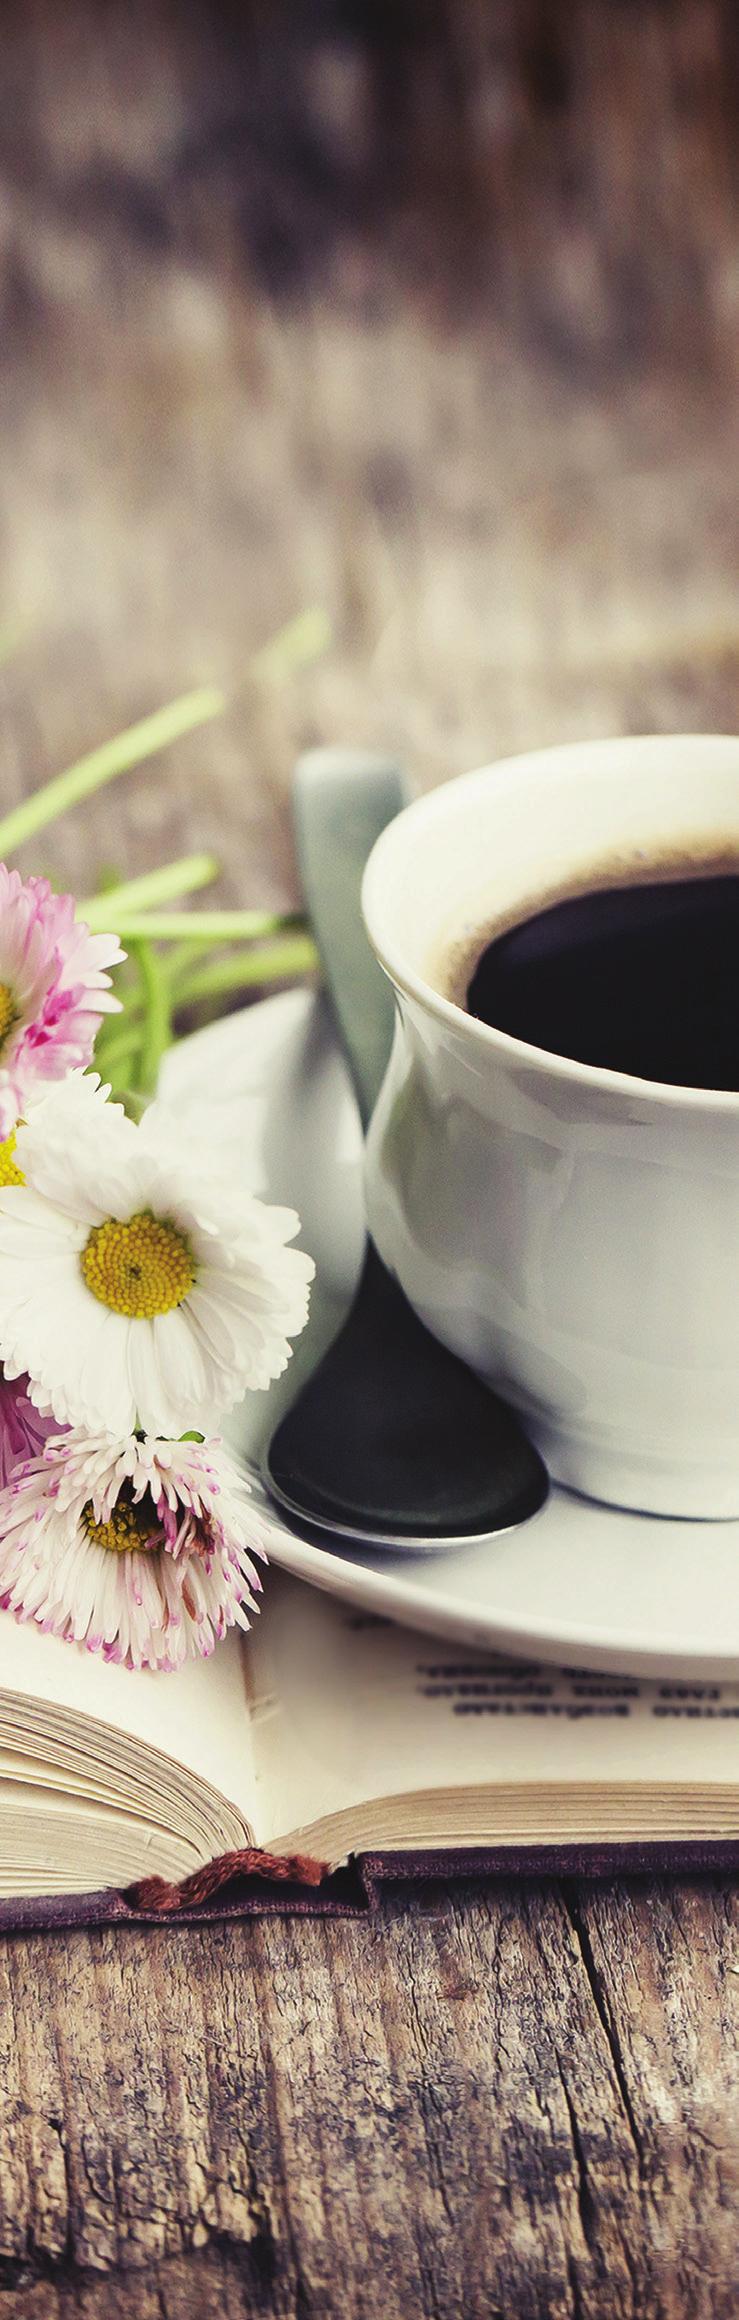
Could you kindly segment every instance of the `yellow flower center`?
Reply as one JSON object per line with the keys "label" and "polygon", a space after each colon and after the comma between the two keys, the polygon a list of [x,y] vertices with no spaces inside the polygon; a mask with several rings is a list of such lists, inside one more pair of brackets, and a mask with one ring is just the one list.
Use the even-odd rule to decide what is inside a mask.
{"label": "yellow flower center", "polygon": [[16,1133],[14,1129],[9,1136],[0,1143],[0,1188],[12,1185],[22,1185],[25,1181],[23,1173],[17,1166],[15,1162]]}
{"label": "yellow flower center", "polygon": [[117,1501],[107,1520],[98,1521],[95,1517],[92,1501],[87,1502],[82,1511],[82,1523],[89,1538],[93,1544],[117,1553],[157,1551],[161,1537],[161,1527],[154,1507],[147,1494],[139,1503],[133,1499],[130,1483],[124,1481]]}
{"label": "yellow flower center", "polygon": [[145,1210],[124,1221],[109,1219],[91,1230],[79,1260],[86,1285],[101,1303],[126,1317],[152,1319],[178,1307],[193,1286],[196,1266],[184,1235],[170,1222],[156,1218]]}
{"label": "yellow flower center", "polygon": [[17,1020],[18,1012],[15,997],[9,986],[0,981],[0,1049]]}

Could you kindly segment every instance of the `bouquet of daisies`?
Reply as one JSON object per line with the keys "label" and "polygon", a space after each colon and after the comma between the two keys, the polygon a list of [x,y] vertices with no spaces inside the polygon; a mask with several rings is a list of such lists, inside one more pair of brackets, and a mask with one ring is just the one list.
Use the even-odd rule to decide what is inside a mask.
{"label": "bouquet of daisies", "polygon": [[[261,1586],[256,1564],[264,1559],[268,1533],[243,1476],[219,1440],[220,1421],[246,1391],[264,1388],[283,1371],[307,1316],[312,1260],[294,1245],[298,1216],[246,1195],[205,1117],[185,1137],[150,1091],[177,1004],[305,965],[307,944],[272,920],[255,922],[257,934],[280,927],[280,958],[263,949],[255,965],[220,956],[193,970],[193,948],[256,930],[249,914],[145,914],[142,902],[195,884],[192,861],[119,888],[78,916],[74,899],[0,863],[0,1608],[130,1668],[173,1669],[191,1654],[207,1654],[231,1625],[247,1626]],[[141,729],[47,787],[0,826],[0,851],[141,754]],[[161,965],[160,941],[173,943],[167,968]],[[97,930],[106,910],[115,931]],[[128,964],[120,935],[130,929]]]}

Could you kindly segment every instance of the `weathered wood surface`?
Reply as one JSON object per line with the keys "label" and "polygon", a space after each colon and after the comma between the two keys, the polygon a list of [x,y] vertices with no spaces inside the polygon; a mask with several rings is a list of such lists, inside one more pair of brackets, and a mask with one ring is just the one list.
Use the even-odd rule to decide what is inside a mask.
{"label": "weathered wood surface", "polygon": [[[730,2320],[739,2298],[736,2222],[739,2158],[735,2031],[739,1999],[737,1918],[725,1889],[710,1882],[672,1887],[480,1892],[455,1900],[434,1888],[409,1906],[388,1904],[378,1924],[280,1921],[210,1931],[24,1940],[6,1948],[3,1963],[4,2104],[0,2228],[5,2273],[25,2314],[118,2313],[141,2315],[235,2314],[405,2316],[561,2320],[592,2311],[624,2320],[650,2313]],[[71,2265],[121,2277],[83,2284],[69,2275]]]}
{"label": "weathered wood surface", "polygon": [[[424,784],[512,746],[610,731],[735,727],[737,654],[734,408],[737,302],[730,202],[730,9],[710,0],[447,3],[158,6],[151,0],[5,0],[0,78],[1,621],[18,636],[0,679],[0,782],[4,799],[182,688],[214,675],[235,689],[228,718],[47,836],[43,865],[82,888],[109,862],[129,868],[203,842],[224,855],[224,897],[286,901],[295,891],[284,791],[295,745],[318,736],[392,742]],[[736,2246],[738,1939],[728,1880],[423,1894],[369,1924],[312,1921],[0,1943],[0,2314],[188,2320],[190,2315],[541,2320],[729,2320],[739,2305]],[[336,643],[321,665],[279,692],[244,679],[250,653],[281,620],[313,600],[331,610]]]}

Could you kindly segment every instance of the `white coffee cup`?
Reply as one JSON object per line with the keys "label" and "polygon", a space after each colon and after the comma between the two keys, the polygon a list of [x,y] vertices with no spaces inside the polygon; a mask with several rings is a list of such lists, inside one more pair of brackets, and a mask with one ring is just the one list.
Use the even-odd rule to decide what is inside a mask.
{"label": "white coffee cup", "polygon": [[739,864],[739,740],[687,735],[580,743],[507,760],[451,782],[408,807],[377,841],[366,870],[362,901],[371,944],[397,991],[397,1019],[392,1056],[367,1143],[369,1226],[382,1257],[431,1331],[516,1405],[554,1478],[591,1497],[659,1514],[719,1518],[739,1515],[739,1094],[667,1086],[571,1061],[525,1044],[471,1017],[449,994],[449,950],[495,922],[520,919],[563,891],[645,875],[646,864],[671,862],[674,873]]}

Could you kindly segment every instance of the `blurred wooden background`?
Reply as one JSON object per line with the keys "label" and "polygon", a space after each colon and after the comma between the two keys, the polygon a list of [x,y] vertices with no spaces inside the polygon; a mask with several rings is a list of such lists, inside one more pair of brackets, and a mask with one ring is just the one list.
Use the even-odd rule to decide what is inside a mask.
{"label": "blurred wooden background", "polygon": [[[732,0],[106,0],[5,0],[0,15],[0,376],[2,380],[0,769],[3,801],[180,690],[214,676],[236,692],[230,715],[46,835],[43,865],[83,890],[108,863],[127,870],[203,842],[224,855],[223,895],[256,903],[295,894],[286,794],[293,751],[317,737],[392,743],[426,785],[504,750],[581,734],[736,726],[736,399],[739,257],[733,225]],[[0,1942],[0,2306],[15,2320],[238,2320],[266,2312],[301,2320],[736,2320],[737,1902],[730,1878],[422,1890],[369,1925],[296,1922]],[[246,679],[250,654],[291,613],[316,602],[332,615],[334,647],[285,691]]]}
{"label": "blurred wooden background", "polygon": [[[2,379],[0,626],[19,637],[2,679],[0,773],[6,798],[132,718],[206,677],[243,687],[225,724],[173,751],[160,778],[149,773],[49,837],[44,858],[71,883],[111,860],[131,868],[185,840],[228,852],[224,896],[266,902],[294,891],[283,795],[294,748],[315,736],[394,743],[421,784],[527,744],[627,729],[728,728],[736,722],[736,358],[739,341],[739,255],[732,224],[731,0],[238,0],[4,0],[0,84],[0,371]],[[321,666],[285,691],[242,685],[251,650],[296,609],[314,602],[329,609],[336,642]]]}

